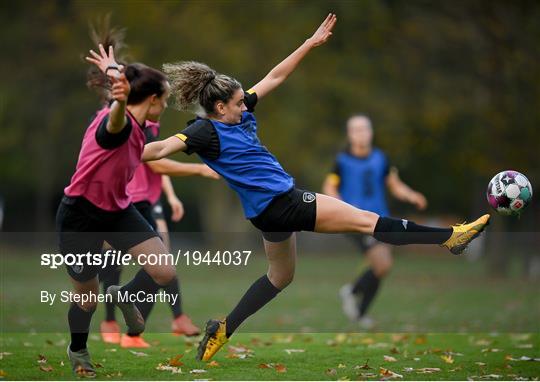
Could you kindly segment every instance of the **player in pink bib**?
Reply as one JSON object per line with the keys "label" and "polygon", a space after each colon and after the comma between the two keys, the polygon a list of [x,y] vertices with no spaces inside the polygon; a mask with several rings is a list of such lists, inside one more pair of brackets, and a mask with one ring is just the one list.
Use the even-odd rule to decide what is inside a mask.
{"label": "player in pink bib", "polygon": [[[135,262],[141,255],[151,253],[167,253],[166,248],[157,233],[132,204],[132,198],[127,189],[128,184],[132,179],[140,161],[145,142],[146,121],[158,122],[161,114],[166,107],[169,94],[169,86],[162,72],[141,64],[131,64],[124,68],[117,66],[111,48],[109,61],[100,61],[100,69],[108,75],[103,77],[103,83],[112,82],[111,95],[114,100],[110,106],[99,111],[85,132],[75,172],[70,183],[64,190],[64,197],[58,209],[56,221],[61,254],[100,254],[104,240],[123,253],[131,253]],[[132,280],[123,286],[111,286],[107,291],[107,296],[121,309],[130,333],[137,334],[144,331],[144,320],[134,303],[121,301],[121,296],[132,296],[142,291],[146,295],[153,295],[162,287],[170,283],[176,276],[175,267],[171,264],[144,265]],[[92,315],[96,307],[96,301],[82,303],[72,303],[68,313],[68,319],[71,335],[71,342],[68,348],[68,355],[74,372],[79,376],[93,377],[95,373],[86,344]],[[67,267],[76,294],[98,295],[99,290],[98,272],[102,265],[85,257],[83,262]],[[92,51],[92,56],[88,60],[97,64],[98,54]],[[101,56],[107,56],[105,50],[100,46]]]}

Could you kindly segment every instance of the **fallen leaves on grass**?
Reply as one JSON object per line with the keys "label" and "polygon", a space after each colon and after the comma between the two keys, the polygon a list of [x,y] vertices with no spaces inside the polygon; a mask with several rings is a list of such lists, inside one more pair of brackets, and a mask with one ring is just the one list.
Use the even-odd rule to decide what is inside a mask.
{"label": "fallen leaves on grass", "polygon": [[398,348],[397,347],[393,347],[390,349],[390,353],[393,354],[400,354],[400,352]]}
{"label": "fallen leaves on grass", "polygon": [[161,371],[170,371],[172,375],[173,374],[182,374],[181,368],[179,367],[172,366],[168,365],[164,365],[160,363],[156,366],[156,368],[154,369]]}
{"label": "fallen leaves on grass", "polygon": [[107,378],[113,378],[117,379],[122,377],[123,375],[122,373],[118,371],[119,372],[115,372],[107,374],[106,375]]}
{"label": "fallen leaves on grass", "polygon": [[148,354],[143,352],[141,352],[130,350],[130,354],[131,353],[136,356],[139,357],[144,357],[148,356]]}
{"label": "fallen leaves on grass", "polygon": [[305,349],[285,349],[284,351],[289,355],[293,353],[304,353],[305,351]]}
{"label": "fallen leaves on grass", "polygon": [[285,365],[279,363],[274,366],[276,372],[281,373],[286,373],[287,371],[287,369]]}
{"label": "fallen leaves on grass", "polygon": [[337,375],[337,370],[333,368],[330,368],[325,371],[325,374],[329,376],[333,376]]}
{"label": "fallen leaves on grass", "polygon": [[229,353],[226,357],[226,358],[233,359],[245,359],[249,357],[253,357],[253,350],[250,349],[242,345],[238,344],[238,346],[230,345],[228,347],[228,353]]}
{"label": "fallen leaves on grass", "polygon": [[221,365],[216,361],[214,360],[210,362],[206,365],[209,367],[218,367]]}
{"label": "fallen leaves on grass", "polygon": [[47,359],[44,355],[40,354],[38,354],[38,358],[37,362],[41,364],[43,364],[47,363]]}
{"label": "fallen leaves on grass", "polygon": [[495,374],[494,374],[486,374],[488,375],[474,376],[470,376],[469,375],[468,380],[472,381],[475,380],[488,380],[499,379],[503,376]]}
{"label": "fallen leaves on grass", "polygon": [[373,373],[360,373],[359,376],[365,379],[370,378],[377,378],[378,376],[377,374]]}
{"label": "fallen leaves on grass", "polygon": [[397,359],[396,358],[392,356],[384,355],[383,358],[385,362],[397,362]]}
{"label": "fallen leaves on grass", "polygon": [[514,358],[510,355],[506,355],[505,358],[505,360],[512,361],[533,361],[540,362],[540,358],[534,358],[526,356],[522,356],[519,358]]}
{"label": "fallen leaves on grass", "polygon": [[475,362],[475,364],[481,367],[485,367],[486,365],[486,363],[480,362]]}
{"label": "fallen leaves on grass", "polygon": [[7,376],[7,373],[3,370],[0,369],[0,378],[3,378]]}
{"label": "fallen leaves on grass", "polygon": [[525,349],[529,349],[533,348],[533,344],[519,344],[515,346],[516,348]]}
{"label": "fallen leaves on grass", "polygon": [[285,373],[288,371],[287,370],[286,366],[280,363],[262,363],[258,365],[259,370],[260,369],[274,369],[276,372],[281,373]]}
{"label": "fallen leaves on grass", "polygon": [[503,350],[496,348],[485,348],[481,350],[482,353],[493,352],[500,352]]}
{"label": "fallen leaves on grass", "polygon": [[104,350],[107,352],[117,352],[117,348],[113,348],[109,349]]}
{"label": "fallen leaves on grass", "polygon": [[0,352],[0,360],[1,360],[6,356],[12,355],[12,353],[8,352]]}
{"label": "fallen leaves on grass", "polygon": [[94,362],[93,364],[95,368],[103,368],[103,364],[102,364],[98,362]]}
{"label": "fallen leaves on grass", "polygon": [[368,370],[373,368],[368,365],[369,360],[370,359],[366,360],[365,364],[361,366],[359,365],[355,366],[354,369],[359,369]]}
{"label": "fallen leaves on grass", "polygon": [[340,364],[339,363],[337,367],[340,368],[346,368],[346,365],[341,363]]}
{"label": "fallen leaves on grass", "polygon": [[409,335],[403,334],[393,334],[391,337],[393,342],[395,343],[398,342],[404,342],[409,339]]}
{"label": "fallen leaves on grass", "polygon": [[179,367],[184,365],[182,361],[181,363],[181,359],[183,356],[183,354],[180,354],[168,360],[168,365],[174,367]]}
{"label": "fallen leaves on grass", "polygon": [[426,367],[425,368],[421,368],[416,370],[418,374],[429,374],[439,372],[442,370],[440,368]]}
{"label": "fallen leaves on grass", "polygon": [[392,379],[402,379],[403,377],[403,375],[396,373],[388,369],[380,367],[379,373],[383,380]]}
{"label": "fallen leaves on grass", "polygon": [[454,362],[454,360],[452,356],[450,355],[443,355],[440,357],[445,363],[449,364],[453,364]]}
{"label": "fallen leaves on grass", "polygon": [[203,374],[207,372],[207,370],[201,369],[192,369],[194,370],[190,370],[190,374]]}
{"label": "fallen leaves on grass", "polygon": [[46,372],[52,372],[53,370],[53,368],[49,365],[40,365],[39,368],[41,371]]}
{"label": "fallen leaves on grass", "polygon": [[428,343],[427,342],[427,338],[424,336],[420,336],[416,337],[416,338],[414,342],[416,345],[420,345]]}

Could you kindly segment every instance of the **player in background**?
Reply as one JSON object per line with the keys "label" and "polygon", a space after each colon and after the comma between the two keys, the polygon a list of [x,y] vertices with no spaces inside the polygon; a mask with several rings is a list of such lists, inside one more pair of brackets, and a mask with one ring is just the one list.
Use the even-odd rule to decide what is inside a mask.
{"label": "player in background", "polygon": [[260,141],[257,135],[257,121],[254,114],[255,105],[283,82],[311,50],[327,41],[336,22],[336,16],[330,13],[314,34],[255,85],[245,93],[238,81],[229,76],[218,73],[206,65],[198,62],[182,62],[164,65],[177,106],[186,111],[198,105],[203,112],[188,127],[172,137],[146,145],[143,155],[143,161],[158,160],[179,151],[198,154],[201,159],[223,177],[240,198],[246,216],[262,233],[269,266],[268,272],[255,281],[228,316],[222,320],[208,320],[197,355],[199,359],[208,360],[225,344],[241,323],[268,303],[293,280],[296,261],[296,231],[313,231],[323,233],[342,233],[351,232],[369,234],[381,241],[395,245],[414,244],[440,244],[455,254],[461,254],[468,244],[483,231],[489,220],[489,215],[484,215],[472,223],[445,228],[421,226],[409,221],[380,216],[372,212],[361,210],[342,201],[325,195],[297,189],[292,178]]}
{"label": "player in background", "polygon": [[[412,189],[400,179],[397,168],[391,166],[387,157],[381,149],[372,146],[373,136],[373,130],[371,120],[366,116],[361,114],[351,115],[347,122],[347,136],[348,144],[346,149],[337,155],[333,171],[327,176],[323,185],[323,190],[325,194],[344,201],[358,208],[376,213],[380,216],[390,216],[386,201],[386,189],[398,200],[412,204],[421,211],[427,207],[427,200],[422,194]],[[391,246],[378,241],[373,237],[368,235],[348,234],[350,238],[367,259],[370,267],[352,283],[344,285],[340,290],[343,310],[347,317],[353,321],[357,321],[362,329],[371,329],[374,325],[373,320],[366,314],[380,286],[381,281],[389,272],[392,266]]]}

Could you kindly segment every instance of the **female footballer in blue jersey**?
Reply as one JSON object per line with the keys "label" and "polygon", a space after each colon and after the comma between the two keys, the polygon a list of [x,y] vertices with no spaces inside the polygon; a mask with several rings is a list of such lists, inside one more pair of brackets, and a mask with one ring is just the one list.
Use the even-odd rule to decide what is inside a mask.
{"label": "female footballer in blue jersey", "polygon": [[257,101],[265,97],[289,76],[309,51],[327,42],[337,19],[330,13],[313,35],[254,86],[245,93],[237,79],[218,73],[206,65],[198,62],[182,62],[163,65],[171,86],[171,92],[182,111],[199,107],[203,112],[181,132],[167,139],[147,144],[143,154],[143,161],[158,160],[181,150],[189,154],[197,153],[206,164],[220,174],[239,196],[246,216],[262,232],[269,265],[268,272],[252,284],[238,304],[224,320],[209,320],[196,357],[207,361],[225,344],[242,322],[269,302],[292,281],[295,269],[296,253],[295,232],[304,230],[325,233],[340,233],[353,232],[373,235],[377,240],[392,244],[441,244],[458,255],[484,229],[490,219],[487,214],[470,224],[444,228],[436,228],[417,225],[410,221],[405,224],[403,220],[380,216],[375,213],[356,208],[338,199],[296,188],[293,179],[283,168],[276,159],[261,143],[257,135],[257,121],[253,113]]}
{"label": "female footballer in blue jersey", "polygon": [[[426,209],[427,201],[422,194],[409,187],[401,180],[395,167],[391,167],[387,157],[380,149],[372,146],[373,132],[371,121],[366,115],[357,114],[350,117],[347,122],[347,136],[348,142],[347,149],[337,155],[333,171],[327,176],[323,186],[323,192],[327,195],[334,197],[363,210],[374,212],[381,216],[389,216],[386,200],[386,189],[398,200],[413,204],[420,210]],[[368,235],[351,234],[350,237],[367,258],[370,268],[361,275],[351,284],[344,285],[340,291],[344,312],[352,321],[357,321],[362,329],[371,329],[375,323],[366,313],[379,288],[380,282],[388,273],[392,266],[391,247]]]}

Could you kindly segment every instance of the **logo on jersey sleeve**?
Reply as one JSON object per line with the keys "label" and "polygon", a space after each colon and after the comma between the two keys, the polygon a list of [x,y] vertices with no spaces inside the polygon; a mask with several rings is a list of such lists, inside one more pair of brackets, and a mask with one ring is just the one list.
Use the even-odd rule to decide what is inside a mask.
{"label": "logo on jersey sleeve", "polygon": [[310,192],[304,192],[303,195],[303,201],[306,203],[310,203],[316,200],[316,195],[314,193]]}

